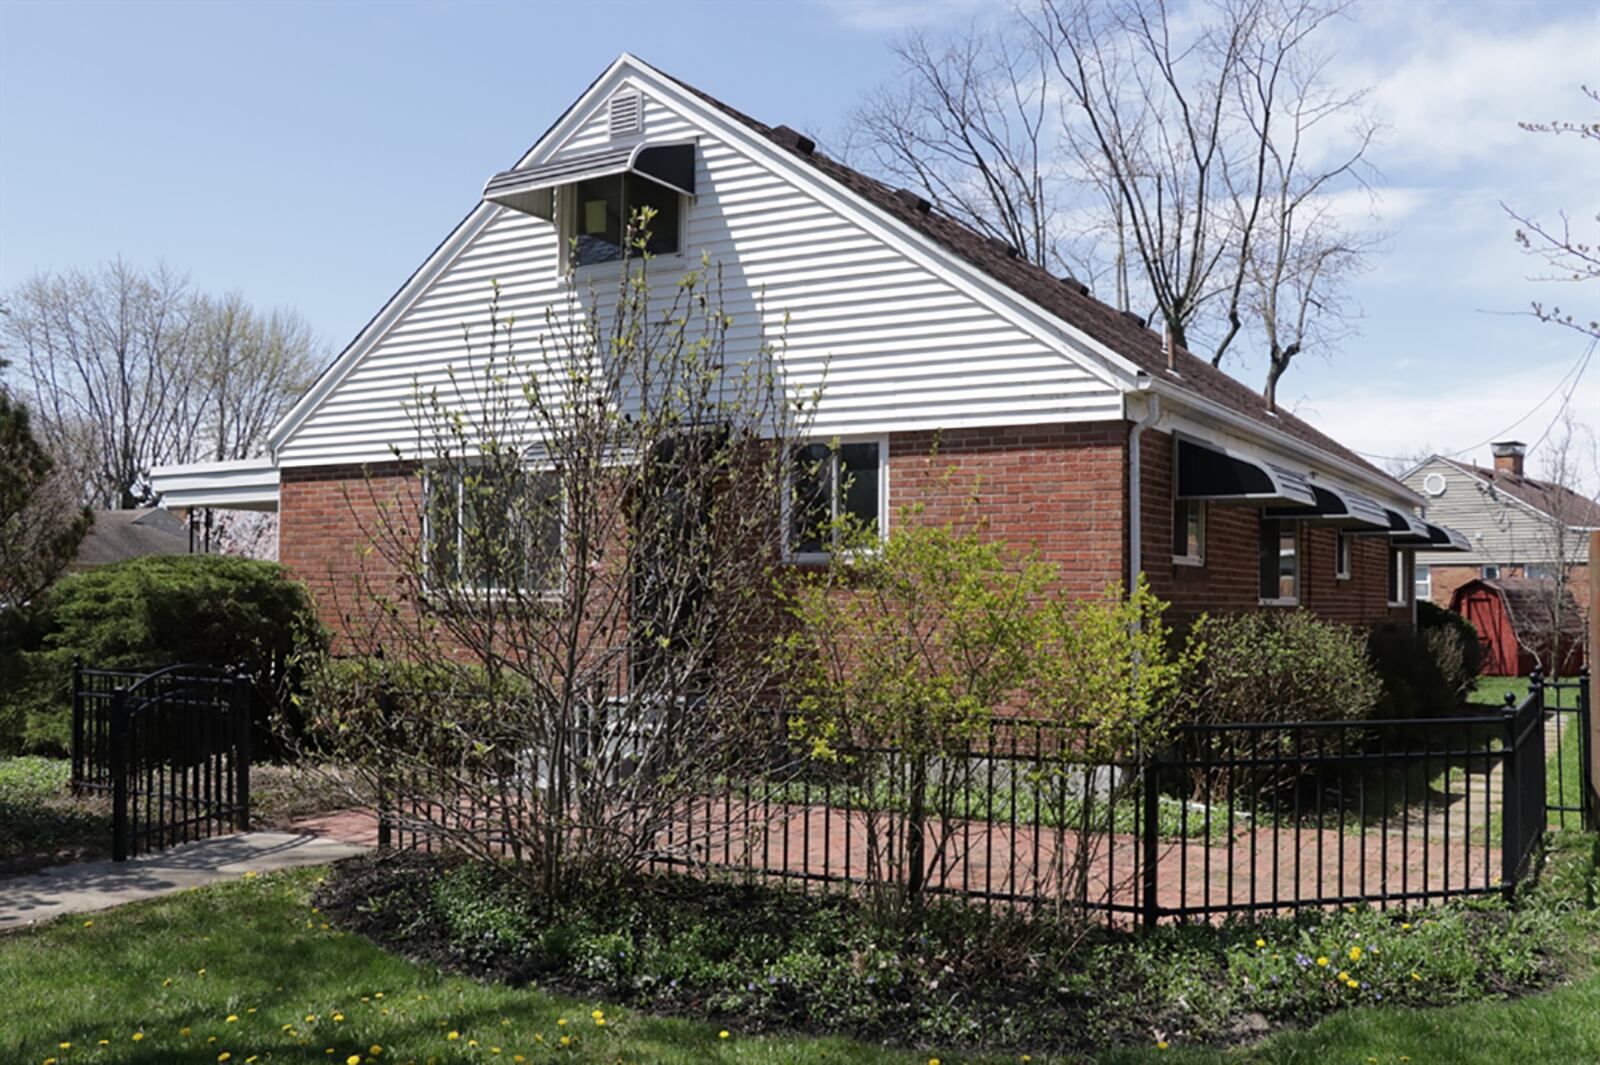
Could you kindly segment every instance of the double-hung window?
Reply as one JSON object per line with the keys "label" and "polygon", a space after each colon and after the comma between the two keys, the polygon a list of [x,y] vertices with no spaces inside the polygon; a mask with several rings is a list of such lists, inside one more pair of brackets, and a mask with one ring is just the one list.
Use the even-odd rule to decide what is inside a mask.
{"label": "double-hung window", "polygon": [[1432,599],[1431,568],[1425,564],[1414,564],[1413,571],[1413,586],[1415,599],[1419,602]]}
{"label": "double-hung window", "polygon": [[1296,522],[1270,519],[1263,517],[1260,523],[1259,560],[1260,566],[1260,599],[1269,603],[1292,604],[1298,601],[1299,558],[1298,545],[1298,526]]}
{"label": "double-hung window", "polygon": [[555,472],[470,466],[451,470],[430,470],[425,476],[424,550],[427,581],[430,591],[485,596],[510,594],[553,595],[560,592],[563,574],[562,509],[559,478]]}
{"label": "double-hung window", "polygon": [[1336,530],[1336,543],[1335,578],[1341,580],[1350,579],[1352,571],[1351,565],[1353,542],[1353,535],[1343,530]]}
{"label": "double-hung window", "polygon": [[881,440],[807,444],[794,450],[793,475],[786,534],[787,551],[792,560],[823,560],[840,549],[842,539],[861,534],[881,537],[885,531],[886,443]]}
{"label": "double-hung window", "polygon": [[645,250],[654,255],[674,254],[680,250],[682,198],[678,192],[639,176],[622,174],[579,181],[573,187],[573,214],[574,266],[583,266],[618,261],[624,257],[629,227],[640,208],[651,208],[655,214],[649,223]]}
{"label": "double-hung window", "polygon": [[1173,542],[1172,549],[1174,562],[1181,565],[1199,566],[1204,564],[1205,542],[1205,505],[1202,500],[1175,499],[1173,505]]}

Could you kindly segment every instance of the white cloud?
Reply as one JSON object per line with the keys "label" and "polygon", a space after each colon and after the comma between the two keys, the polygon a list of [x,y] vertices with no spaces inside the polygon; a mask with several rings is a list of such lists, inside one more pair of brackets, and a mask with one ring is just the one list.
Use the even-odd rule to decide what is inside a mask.
{"label": "white cloud", "polygon": [[1371,84],[1376,117],[1388,127],[1383,139],[1385,159],[1425,165],[1433,171],[1481,162],[1498,163],[1511,152],[1526,162],[1529,154],[1554,158],[1558,147],[1519,129],[1517,122],[1576,117],[1587,109],[1579,86],[1600,84],[1600,17],[1593,8],[1563,19],[1534,20],[1532,8],[1502,9],[1510,17],[1491,19],[1494,10],[1477,4],[1455,5],[1391,5],[1364,10],[1343,43],[1337,76],[1347,84]]}
{"label": "white cloud", "polygon": [[985,6],[982,0],[920,0],[914,3],[903,0],[823,0],[824,6],[840,24],[852,29],[871,32],[893,32],[958,20],[974,15]]}
{"label": "white cloud", "polygon": [[[1384,465],[1380,457],[1410,457],[1421,449],[1449,454],[1486,465],[1491,461],[1487,441],[1508,437],[1536,443],[1560,412],[1564,389],[1553,392],[1571,364],[1558,367],[1545,365],[1512,369],[1504,367],[1491,377],[1480,374],[1437,374],[1397,389],[1392,382],[1369,382],[1341,389],[1324,388],[1314,403],[1301,404],[1295,411],[1329,435]],[[1592,436],[1600,437],[1600,357],[1597,353],[1573,392],[1570,406],[1575,418]],[[1536,473],[1541,457],[1537,447],[1530,453],[1529,470]],[[1586,470],[1585,491],[1594,492],[1596,471]]]}

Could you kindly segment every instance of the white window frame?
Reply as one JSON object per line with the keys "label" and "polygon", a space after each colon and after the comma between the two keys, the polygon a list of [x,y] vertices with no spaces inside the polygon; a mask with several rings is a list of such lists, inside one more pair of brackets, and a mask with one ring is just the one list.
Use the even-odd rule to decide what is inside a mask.
{"label": "white window frame", "polygon": [[[1178,503],[1184,503],[1195,508],[1198,516],[1197,524],[1196,553],[1182,555],[1173,554],[1173,563],[1178,566],[1203,567],[1205,563],[1206,549],[1206,529],[1208,508],[1205,500],[1180,500],[1174,495],[1173,517],[1176,522]],[[1187,529],[1184,536],[1187,543]],[[1174,540],[1176,537],[1176,529],[1174,529]]]}
{"label": "white window frame", "polygon": [[[806,440],[800,446],[825,443],[830,449],[834,488],[830,500],[830,519],[837,519],[840,496],[838,490],[837,465],[840,448],[848,444],[877,444],[879,458],[878,475],[878,538],[880,543],[887,539],[889,527],[889,439],[887,435],[858,434]],[[780,518],[784,562],[798,564],[824,564],[833,559],[838,552],[831,551],[805,552],[793,551],[791,546],[794,485],[791,465],[783,494]],[[855,552],[845,552],[842,557],[848,558]]]}
{"label": "white window frame", "polygon": [[[560,267],[564,273],[570,267],[574,280],[591,280],[617,270],[620,260],[583,264],[577,264],[572,261],[574,240],[576,236],[577,213],[576,182],[557,187],[556,209]],[[669,265],[683,263],[686,254],[685,247],[688,230],[688,216],[694,202],[693,198],[679,194],[678,231],[677,251],[663,254],[652,254],[650,262]]]}
{"label": "white window frame", "polygon": [[[445,590],[435,582],[431,555],[433,540],[432,517],[432,496],[439,471],[430,467],[424,467],[422,489],[422,538],[423,593],[428,596]],[[511,590],[505,587],[471,585],[464,579],[459,586],[447,590],[464,597],[485,600],[507,595]],[[564,488],[558,477],[557,490],[561,497],[558,516],[558,555],[564,562],[567,556],[569,515]],[[566,568],[564,564],[558,567],[558,583],[554,588],[537,590],[536,597],[547,600],[557,600],[564,594],[566,585]],[[463,551],[460,539],[463,522],[461,484],[455,481],[456,518],[458,531],[456,548],[458,561]],[[556,467],[549,465],[526,466],[524,472],[534,475],[557,474]]]}
{"label": "white window frame", "polygon": [[1343,529],[1337,529],[1336,534],[1334,575],[1336,580],[1348,580],[1352,577],[1354,536]]}
{"label": "white window frame", "polygon": [[[1281,546],[1283,530],[1287,529],[1292,530],[1294,545],[1295,568],[1294,579],[1294,594],[1287,597],[1260,597],[1258,603],[1264,606],[1298,606],[1300,602],[1299,590],[1302,584],[1304,559],[1301,547],[1301,537],[1300,522],[1275,518],[1279,531],[1279,542]],[[1260,560],[1258,556],[1257,564],[1258,580]],[[1260,549],[1260,538],[1258,532],[1258,553]]]}
{"label": "white window frame", "polygon": [[1420,564],[1413,561],[1412,568],[1412,598],[1418,602],[1432,600],[1432,581],[1431,566],[1427,564]]}
{"label": "white window frame", "polygon": [[1410,596],[1414,594],[1412,587],[1412,570],[1405,564],[1409,553],[1405,549],[1391,545],[1389,564],[1392,572],[1386,576],[1386,582],[1393,581],[1395,591],[1399,594],[1400,599],[1388,599],[1386,590],[1387,606],[1392,607],[1405,607],[1411,602]]}
{"label": "white window frame", "polygon": [[[1501,566],[1497,564],[1483,564],[1480,568],[1480,579],[1496,580],[1500,578]],[[1489,573],[1492,569],[1493,573]]]}

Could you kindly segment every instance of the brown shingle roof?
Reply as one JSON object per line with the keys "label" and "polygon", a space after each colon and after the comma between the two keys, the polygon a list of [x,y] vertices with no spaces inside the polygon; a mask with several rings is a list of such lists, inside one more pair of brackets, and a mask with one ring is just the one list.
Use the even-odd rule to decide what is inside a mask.
{"label": "brown shingle roof", "polygon": [[1496,469],[1483,467],[1439,456],[1444,461],[1466,473],[1476,477],[1509,496],[1552,518],[1562,521],[1570,528],[1591,529],[1600,527],[1600,504],[1563,486]]}
{"label": "brown shingle roof", "polygon": [[[1496,579],[1483,579],[1479,583],[1499,593],[1520,643],[1529,643],[1550,630],[1556,620],[1555,581],[1548,579],[1505,577]],[[1560,612],[1560,630],[1563,636],[1581,640],[1586,631],[1580,602],[1574,589],[1568,586],[1568,602]]]}
{"label": "brown shingle roof", "polygon": [[1097,339],[1150,375],[1365,470],[1409,495],[1409,489],[1340,443],[1288,412],[1269,410],[1262,395],[1184,349],[1176,351],[1174,373],[1169,373],[1161,337],[1126,315],[1050,274],[1044,269],[1012,255],[1007,248],[954,219],[934,211],[921,212],[910,198],[899,197],[889,186],[824,155],[802,149],[791,132],[767,126],[676,78],[671,81],[736,121],[773,142],[830,179],[961,258],[1046,311]]}
{"label": "brown shingle roof", "polygon": [[94,524],[80,545],[70,568],[77,569],[146,556],[184,554],[189,552],[188,530],[182,521],[164,508],[148,508],[143,510],[97,511],[94,516]]}

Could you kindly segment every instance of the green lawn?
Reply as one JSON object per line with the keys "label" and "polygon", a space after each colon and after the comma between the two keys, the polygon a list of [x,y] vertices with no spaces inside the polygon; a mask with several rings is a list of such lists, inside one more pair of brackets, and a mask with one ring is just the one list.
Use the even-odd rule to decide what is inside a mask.
{"label": "green lawn", "polygon": [[[1020,1054],[977,1056],[943,1050],[891,1051],[841,1038],[765,1036],[734,1030],[723,1040],[718,1020],[654,1019],[607,1006],[447,976],[387,954],[362,939],[327,928],[308,902],[317,870],[240,881],[0,937],[0,1062],[190,1063],[271,1061],[478,1062],[536,1061],[822,1063],[1019,1061]],[[1566,987],[1516,1001],[1488,1001],[1441,1010],[1361,1009],[1336,1016],[1308,1030],[1286,1032],[1246,1048],[1136,1047],[1107,1052],[1099,1062],[1317,1062],[1558,1063],[1600,1060],[1600,977],[1591,973]],[[556,1045],[564,1032],[577,1041],[563,1051]],[[604,1027],[591,1018],[594,1009],[604,1010]]]}

